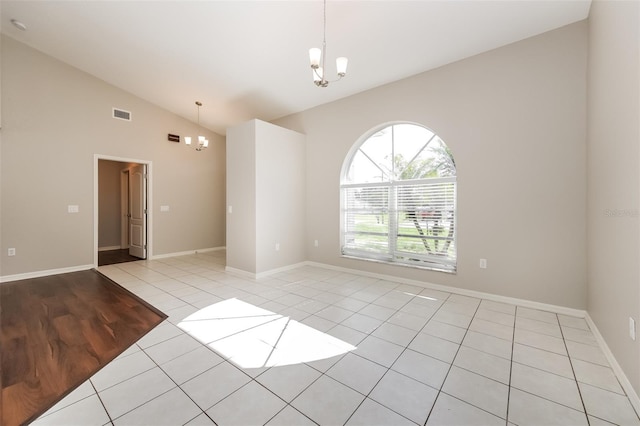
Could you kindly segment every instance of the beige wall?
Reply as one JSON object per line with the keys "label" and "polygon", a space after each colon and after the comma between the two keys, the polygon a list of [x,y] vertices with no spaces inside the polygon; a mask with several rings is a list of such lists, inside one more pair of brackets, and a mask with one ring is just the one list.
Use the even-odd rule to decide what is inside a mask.
{"label": "beige wall", "polygon": [[629,316],[640,322],[640,76],[640,2],[594,1],[591,8],[589,23],[588,144],[588,311],[637,393],[640,393],[640,344],[629,337]]}
{"label": "beige wall", "polygon": [[[196,124],[179,117],[7,37],[2,36],[2,91],[3,117],[1,157],[2,223],[1,262],[2,276],[92,264],[94,257],[94,154],[148,161],[152,164],[152,203],[150,210],[152,221],[152,254],[159,255],[225,245],[224,201],[225,181],[225,145],[223,136],[202,130],[210,141],[210,147],[200,153],[185,145],[167,142],[167,133],[196,136],[199,131]],[[111,119],[112,107],[118,107],[132,112],[132,122]],[[79,214],[67,214],[68,204],[79,204]],[[6,257],[7,247],[16,247],[17,257]],[[169,205],[170,212],[160,212],[160,205]],[[201,113],[207,113],[205,104]]]}
{"label": "beige wall", "polygon": [[121,176],[122,170],[127,168],[128,164],[124,163],[105,160],[99,160],[98,182],[99,202],[99,211],[98,215],[99,219],[98,234],[98,248],[115,247],[120,247],[121,243]]}
{"label": "beige wall", "polygon": [[252,120],[227,130],[227,205],[233,208],[227,219],[227,267],[255,274],[259,274],[305,261],[305,138],[302,134],[258,120]]}
{"label": "beige wall", "polygon": [[[313,261],[507,296],[576,308],[586,308],[586,169],[586,81],[587,23],[581,22],[428,72],[275,121],[279,125],[304,133],[307,137],[307,221],[306,242],[307,258]],[[352,145],[364,134],[380,124],[395,121],[411,121],[427,126],[440,135],[453,152],[458,169],[458,271],[455,275],[347,259],[340,256],[339,228],[340,224],[339,184],[342,164]],[[479,258],[488,259],[488,269],[479,269]],[[353,75],[337,84],[348,84]],[[319,240],[319,247],[312,246],[315,239]]]}

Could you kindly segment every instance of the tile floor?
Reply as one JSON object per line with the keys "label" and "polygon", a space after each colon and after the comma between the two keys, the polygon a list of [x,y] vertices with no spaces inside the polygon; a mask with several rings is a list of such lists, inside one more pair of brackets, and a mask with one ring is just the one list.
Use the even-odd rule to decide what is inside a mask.
{"label": "tile floor", "polygon": [[302,267],[257,281],[224,273],[224,252],[216,252],[101,267],[100,271],[167,313],[168,319],[41,417],[33,424],[74,425],[384,425],[640,425],[640,421],[583,318],[582,319],[314,267]]}

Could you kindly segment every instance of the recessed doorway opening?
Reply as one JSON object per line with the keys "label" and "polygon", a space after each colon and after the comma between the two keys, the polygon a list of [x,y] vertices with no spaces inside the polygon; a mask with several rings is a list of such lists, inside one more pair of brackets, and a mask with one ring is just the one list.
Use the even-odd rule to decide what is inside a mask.
{"label": "recessed doorway opening", "polygon": [[94,267],[146,259],[151,256],[150,211],[151,162],[147,161],[96,155],[94,163]]}

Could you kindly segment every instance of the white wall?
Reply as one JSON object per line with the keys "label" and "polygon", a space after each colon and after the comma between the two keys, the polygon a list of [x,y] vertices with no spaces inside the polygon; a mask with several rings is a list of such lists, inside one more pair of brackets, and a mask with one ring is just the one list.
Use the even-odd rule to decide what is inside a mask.
{"label": "white wall", "polygon": [[[586,146],[586,81],[587,23],[581,22],[409,78],[275,121],[279,125],[304,133],[307,138],[307,216],[306,247],[309,260],[334,265],[553,304],[576,308],[586,308]],[[339,188],[341,167],[349,150],[362,135],[380,124],[395,121],[411,121],[427,126],[440,135],[453,152],[458,172],[458,271],[455,275],[349,259],[340,256],[339,226],[340,222]],[[479,269],[479,258],[488,259],[488,269]],[[353,75],[337,84],[348,84]],[[312,247],[315,239],[319,240],[319,248]]]}
{"label": "white wall", "polygon": [[233,208],[227,219],[227,267],[255,274],[259,274],[306,261],[304,247],[305,233],[305,135],[258,120],[252,120],[227,130],[227,205]]}
{"label": "white wall", "polygon": [[640,322],[640,78],[640,2],[596,1],[592,3],[589,22],[588,139],[588,311],[637,393],[640,393],[640,343],[629,338],[629,316]]}
{"label": "white wall", "polygon": [[[156,255],[225,246],[224,192],[225,188],[225,144],[222,136],[198,128],[196,124],[179,117],[3,35],[2,40],[2,122],[1,173],[2,235],[0,255],[3,276],[94,264],[94,154],[152,162],[152,253]],[[194,136],[203,131],[211,142],[207,150],[196,152],[193,148],[167,141],[167,133]],[[113,106],[133,112],[130,123],[111,118]],[[79,214],[67,214],[68,204],[79,205]],[[16,257],[6,257],[8,247],[16,248]],[[170,212],[160,212],[160,205],[170,205]],[[208,113],[204,106],[201,114]]]}

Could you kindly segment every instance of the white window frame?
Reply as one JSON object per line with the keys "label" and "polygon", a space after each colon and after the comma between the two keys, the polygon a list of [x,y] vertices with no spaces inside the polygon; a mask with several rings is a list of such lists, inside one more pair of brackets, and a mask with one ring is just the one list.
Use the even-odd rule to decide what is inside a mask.
{"label": "white window frame", "polygon": [[[402,266],[413,267],[451,273],[457,273],[457,238],[458,234],[457,219],[457,171],[455,176],[440,177],[404,180],[395,180],[389,179],[385,181],[368,183],[347,183],[347,175],[355,156],[363,145],[375,134],[386,128],[400,124],[416,125],[425,128],[437,136],[435,132],[420,124],[408,122],[395,122],[382,125],[367,133],[356,142],[345,158],[341,174],[340,193],[340,234],[341,256],[363,260],[387,263]],[[397,249],[397,243],[400,229],[397,221],[399,210],[397,206],[398,198],[396,190],[400,187],[425,185],[423,184],[452,184],[453,194],[453,208],[452,213],[453,239],[449,244],[453,244],[454,257],[424,254],[402,251]],[[388,249],[384,251],[369,251],[346,247],[346,240],[348,236],[347,215],[347,195],[349,189],[369,187],[374,188],[388,188],[389,195],[386,212],[388,217],[387,235],[388,239]],[[430,237],[427,239],[436,239],[436,237]]]}

